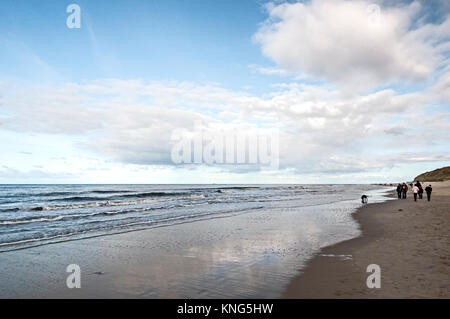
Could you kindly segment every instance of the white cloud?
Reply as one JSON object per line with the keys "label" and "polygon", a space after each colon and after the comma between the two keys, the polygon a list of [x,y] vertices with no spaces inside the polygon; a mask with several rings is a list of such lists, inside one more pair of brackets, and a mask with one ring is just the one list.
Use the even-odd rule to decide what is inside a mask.
{"label": "white cloud", "polygon": [[441,102],[444,103],[450,103],[450,70],[446,73],[444,73],[432,89],[433,93],[438,96],[439,96]]}
{"label": "white cloud", "polygon": [[283,69],[271,67],[265,67],[258,65],[252,64],[248,66],[250,69],[255,71],[261,74],[266,75],[289,76],[289,72]]}
{"label": "white cloud", "polygon": [[[109,79],[80,84],[69,83],[58,87],[9,89],[1,98],[2,109],[12,114],[7,120],[0,124],[0,128],[25,133],[68,135],[76,137],[78,149],[96,153],[99,157],[124,163],[149,165],[162,164],[171,166],[171,134],[178,129],[194,130],[194,126],[199,125],[210,131],[228,129],[251,131],[260,128],[280,128],[280,169],[295,169],[299,171],[320,171],[340,170],[354,171],[381,168],[386,154],[398,152],[412,152],[411,148],[426,149],[430,144],[445,145],[450,133],[449,115],[433,109],[433,103],[441,97],[434,87],[428,90],[399,95],[392,88],[365,95],[342,96],[339,90],[295,83],[279,84],[273,91],[261,97],[242,92],[234,92],[215,85],[204,85],[193,83],[129,81],[122,81]],[[393,138],[393,133],[400,134],[405,139],[414,143],[401,143]],[[440,153],[445,159],[449,150]],[[363,154],[372,154],[370,160]],[[374,150],[384,150],[377,155]]]}
{"label": "white cloud", "polygon": [[279,67],[286,70],[329,81],[338,85],[347,91],[371,89],[394,83],[412,83],[428,79],[433,73],[435,69],[444,63],[443,51],[448,50],[450,31],[450,20],[449,16],[440,25],[422,24],[413,29],[421,7],[418,2],[396,7],[381,7],[379,14],[370,9],[371,1],[313,0],[309,3],[287,3],[267,6],[270,17],[261,27],[253,39],[261,45],[264,54],[276,62]]}

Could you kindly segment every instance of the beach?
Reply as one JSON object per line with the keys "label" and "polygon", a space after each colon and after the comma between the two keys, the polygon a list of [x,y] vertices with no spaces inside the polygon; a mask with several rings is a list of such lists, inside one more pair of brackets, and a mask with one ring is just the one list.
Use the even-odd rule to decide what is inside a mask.
{"label": "beach", "polygon": [[[126,186],[122,185],[82,186],[43,186],[28,187],[5,186],[3,192],[4,201],[17,201],[3,205],[0,239],[0,297],[5,298],[279,298],[290,281],[314,254],[322,248],[360,235],[359,227],[351,213],[361,206],[360,193],[371,194],[370,201],[383,201],[389,188],[370,185],[278,185],[240,186],[212,185],[200,186],[152,185]],[[81,272],[81,289],[69,289],[66,284],[68,265],[79,265]],[[37,212],[33,207],[43,207]]]}
{"label": "beach", "polygon": [[[389,198],[393,187],[362,185],[305,185],[247,186],[169,187],[162,199],[160,186],[128,187],[134,191],[117,186],[112,194],[109,186],[82,188],[90,202],[94,193],[107,194],[95,199],[101,204],[107,198],[125,198],[119,203],[95,206],[91,203],[72,203],[67,207],[36,212],[24,210],[20,212],[24,217],[2,221],[3,250],[0,254],[0,298],[284,298],[449,298],[449,225],[450,183],[435,183],[431,203],[424,199],[414,203],[411,193],[406,201]],[[366,285],[366,268],[370,263],[381,266],[381,289],[368,289]],[[69,274],[65,269],[74,264],[81,268],[81,289],[69,289],[66,283]],[[46,235],[32,240],[17,238],[31,232]],[[361,205],[361,191],[369,195],[369,204]],[[48,189],[40,187],[38,193],[48,201]],[[67,194],[60,189],[56,198],[67,200]],[[157,194],[157,201],[148,203],[150,194]],[[75,227],[84,230],[79,234],[71,234]],[[106,232],[103,228],[104,224],[112,225]],[[13,237],[14,243],[5,242]]]}
{"label": "beach", "polygon": [[[426,198],[413,202],[411,191],[406,200],[395,200],[382,203],[369,204],[359,209],[354,215],[361,228],[362,233],[360,237],[327,247],[308,262],[307,266],[289,285],[283,295],[284,298],[450,298],[450,181],[433,183],[433,192],[429,203]],[[368,264],[378,264],[381,270],[381,288],[367,289],[366,280],[369,275],[366,271]],[[422,185],[429,185],[425,181]]]}

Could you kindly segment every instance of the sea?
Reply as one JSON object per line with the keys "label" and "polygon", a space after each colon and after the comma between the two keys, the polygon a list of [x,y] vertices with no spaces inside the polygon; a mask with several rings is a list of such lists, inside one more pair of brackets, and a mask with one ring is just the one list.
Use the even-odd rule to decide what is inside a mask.
{"label": "sea", "polygon": [[[377,202],[386,200],[385,194],[390,188],[373,185],[221,185],[214,184],[200,185],[121,185],[0,185],[0,253],[3,252],[62,242],[109,235],[159,227],[169,227],[182,223],[189,223],[209,219],[219,222],[222,218],[251,213],[256,215],[260,212],[277,214],[281,210],[299,211],[309,207],[322,208],[314,210],[318,218],[327,230],[335,223],[341,225],[347,223],[349,234],[356,235],[355,224],[349,217],[352,212],[361,205],[361,195],[365,194],[369,196],[369,202]],[[301,220],[302,214],[297,216]]]}

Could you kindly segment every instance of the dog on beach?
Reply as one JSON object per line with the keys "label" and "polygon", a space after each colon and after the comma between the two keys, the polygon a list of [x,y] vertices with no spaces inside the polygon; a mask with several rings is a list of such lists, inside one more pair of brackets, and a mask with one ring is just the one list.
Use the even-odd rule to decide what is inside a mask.
{"label": "dog on beach", "polygon": [[368,203],[368,196],[366,195],[362,195],[361,198],[362,203],[364,204]]}

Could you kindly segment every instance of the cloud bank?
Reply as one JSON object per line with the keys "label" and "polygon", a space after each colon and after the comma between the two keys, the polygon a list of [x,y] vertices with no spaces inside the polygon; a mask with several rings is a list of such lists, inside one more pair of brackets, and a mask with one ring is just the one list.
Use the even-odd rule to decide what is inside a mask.
{"label": "cloud bank", "polygon": [[417,22],[421,12],[421,6],[419,2],[393,7],[381,7],[366,1],[347,1],[341,0],[325,1],[313,0],[309,3],[286,3],[278,5],[272,4],[267,5],[269,16],[254,37],[255,41],[261,45],[262,52],[280,67],[286,70],[299,73],[312,78],[320,78],[333,83],[347,90],[369,90],[381,86],[399,83],[412,83],[427,80],[436,69],[448,63],[444,53],[450,49],[450,19],[448,15],[443,22],[436,24]]}

